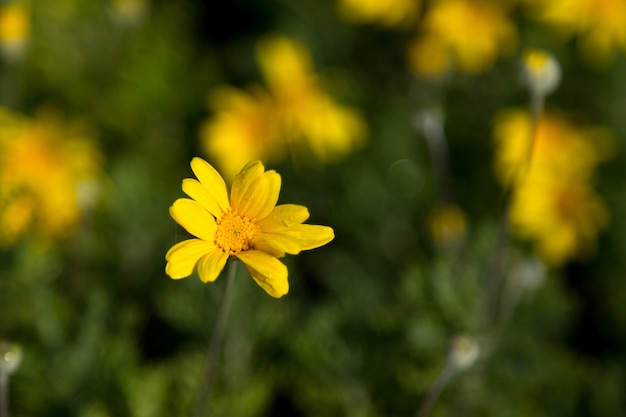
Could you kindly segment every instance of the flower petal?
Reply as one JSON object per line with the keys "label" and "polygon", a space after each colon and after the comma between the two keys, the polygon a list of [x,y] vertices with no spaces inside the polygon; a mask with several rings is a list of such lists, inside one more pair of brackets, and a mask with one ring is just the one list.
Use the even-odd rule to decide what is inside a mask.
{"label": "flower petal", "polygon": [[215,249],[200,259],[197,268],[198,274],[201,280],[205,283],[215,281],[223,269],[228,257],[228,255],[222,252],[219,248],[215,247]]}
{"label": "flower petal", "polygon": [[167,275],[174,279],[184,278],[192,274],[200,258],[216,249],[215,245],[211,242],[204,241],[199,239],[190,239],[178,243],[169,250],[166,255],[167,264],[165,270]]}
{"label": "flower petal", "polygon": [[[183,181],[183,191],[193,198],[200,197],[196,200],[204,206],[217,218],[219,217],[230,208],[229,200],[225,182],[218,172],[207,162],[200,158],[194,157],[191,162],[191,168],[201,184],[206,189],[205,193],[199,190],[197,184]],[[190,192],[195,194],[191,196]]]}
{"label": "flower petal", "polygon": [[300,245],[297,240],[288,235],[279,233],[261,233],[256,236],[252,243],[254,249],[268,253],[278,258],[285,256],[286,253],[297,254],[300,250]]}
{"label": "flower petal", "polygon": [[193,200],[185,198],[181,198],[176,200],[170,208],[170,214],[174,220],[186,229],[191,234],[203,240],[213,242],[217,227],[214,217],[200,204]]}
{"label": "flower petal", "polygon": [[256,219],[263,219],[269,215],[275,207],[278,200],[281,187],[281,176],[273,170],[271,170],[264,173],[265,180],[267,181],[268,186],[264,201],[259,201],[260,204],[257,212],[255,216]]}
{"label": "flower petal", "polygon": [[303,223],[309,217],[309,213],[307,207],[293,204],[285,204],[283,205],[275,206],[268,216],[259,221],[258,224],[262,232],[274,232],[284,230],[283,228]]}
{"label": "flower petal", "polygon": [[236,256],[243,262],[254,280],[269,294],[273,297],[278,298],[286,294],[289,290],[288,277],[288,272],[287,267],[276,258],[265,252],[255,250],[239,252]]}
{"label": "flower petal", "polygon": [[231,193],[231,206],[241,214],[257,219],[261,219],[267,216],[272,210],[276,204],[280,190],[281,182],[280,175],[273,170],[264,172],[264,167],[260,161],[254,161],[247,164],[235,177]]}
{"label": "flower petal", "polygon": [[[326,244],[334,239],[334,232],[332,228],[327,226],[317,225],[302,224],[290,227],[282,233],[297,241],[299,246],[299,251],[315,249]],[[287,253],[296,254],[299,252],[293,252],[289,251]]]}

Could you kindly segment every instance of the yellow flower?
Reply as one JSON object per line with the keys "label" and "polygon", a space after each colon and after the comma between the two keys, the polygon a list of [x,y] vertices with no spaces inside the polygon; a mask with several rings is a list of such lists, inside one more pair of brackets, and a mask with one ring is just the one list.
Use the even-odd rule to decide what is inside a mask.
{"label": "yellow flower", "polygon": [[84,128],[76,125],[67,125],[54,112],[42,112],[35,120],[6,110],[0,109],[0,123],[4,127],[0,133],[0,247],[14,244],[30,227],[41,243],[46,243],[69,236],[79,221],[82,209],[89,203],[90,196],[85,194],[89,187],[97,187],[102,177],[101,168],[102,156]]}
{"label": "yellow flower", "polygon": [[213,116],[204,123],[201,129],[200,135],[203,147],[208,154],[230,182],[239,169],[250,160],[259,159],[267,162],[278,161],[284,158],[285,148],[278,134],[275,112],[267,92],[259,88],[253,89],[249,92],[241,89],[225,86],[217,89],[211,95],[209,104],[213,111]]}
{"label": "yellow flower", "polygon": [[453,249],[458,247],[464,243],[467,230],[467,218],[463,211],[456,204],[445,204],[437,207],[430,213],[428,226],[433,241],[437,247],[444,249]]}
{"label": "yellow flower", "polygon": [[362,23],[377,23],[382,26],[391,28],[406,25],[415,21],[419,13],[419,9],[421,4],[421,0],[340,0],[339,7],[339,11],[341,15],[345,20],[359,24]]}
{"label": "yellow flower", "polygon": [[494,136],[497,145],[495,164],[496,175],[503,184],[512,186],[512,195],[508,214],[513,234],[533,241],[539,254],[547,264],[558,266],[575,257],[589,255],[595,248],[597,236],[609,221],[607,211],[601,200],[594,193],[590,183],[597,165],[614,154],[613,142],[610,133],[604,128],[575,126],[558,113],[547,113],[541,116],[534,132],[528,112],[519,110],[510,110],[499,115],[494,130]]}
{"label": "yellow flower", "polygon": [[441,75],[445,72],[454,69],[473,74],[482,73],[490,69],[500,56],[511,53],[517,41],[516,29],[507,16],[504,9],[498,3],[479,0],[440,0],[434,2],[426,14],[421,28],[421,32],[408,47],[408,59],[410,68],[418,75],[429,77]]}
{"label": "yellow flower", "polygon": [[565,36],[579,36],[581,52],[590,62],[600,64],[608,62],[615,49],[626,49],[626,0],[528,0],[532,7],[534,16],[539,20],[553,26]]}
{"label": "yellow flower", "polygon": [[0,6],[0,47],[5,56],[12,58],[18,56],[24,51],[30,32],[31,21],[30,8],[24,3],[16,2]]}
{"label": "yellow flower", "polygon": [[315,157],[323,161],[332,161],[342,157],[362,144],[367,132],[367,126],[356,110],[338,103],[325,91],[321,88],[320,82],[313,70],[310,53],[305,47],[289,38],[281,36],[266,37],[258,44],[257,54],[260,68],[269,88],[280,119],[282,134],[293,148],[312,151]]}
{"label": "yellow flower", "polygon": [[149,7],[149,0],[112,0],[112,7],[115,17],[120,23],[127,24],[132,24],[141,20],[147,12]]}
{"label": "yellow flower", "polygon": [[288,293],[287,267],[277,259],[287,254],[297,254],[301,251],[317,248],[331,241],[334,237],[333,229],[325,226],[302,224],[309,216],[307,207],[290,204],[276,205],[280,191],[281,177],[274,170],[266,171],[260,161],[249,162],[235,177],[229,198],[225,182],[212,166],[200,158],[194,158],[190,165],[198,179],[184,179],[182,189],[192,199],[184,198],[176,200],[170,209],[171,216],[191,234],[196,237],[176,244],[166,254],[166,273],[173,279],[185,278],[196,271],[203,282],[211,282],[216,279],[230,257],[243,261],[254,280],[270,295],[277,298]]}
{"label": "yellow flower", "polygon": [[574,176],[560,175],[546,171],[535,171],[529,175],[525,181],[517,186],[513,195],[509,212],[509,217],[513,233],[517,235],[534,241],[539,256],[549,265],[558,266],[575,257],[589,255],[595,250],[597,235],[606,227],[608,220],[608,213],[603,203],[585,179]]}
{"label": "yellow flower", "polygon": [[367,125],[358,112],[352,108],[339,103],[321,87],[321,83],[313,70],[310,53],[304,46],[286,37],[276,36],[266,38],[258,44],[257,57],[267,88],[257,86],[244,90],[231,87],[220,87],[211,95],[210,104],[213,115],[203,124],[200,133],[203,148],[229,180],[245,162],[256,159],[269,163],[282,161],[289,154],[311,156],[322,162],[333,162],[348,154],[363,143],[367,133]]}
{"label": "yellow flower", "polygon": [[599,127],[584,127],[573,125],[563,115],[548,112],[542,115],[534,132],[530,115],[527,111],[517,109],[502,111],[496,118],[493,135],[496,144],[495,169],[496,176],[503,185],[522,180],[529,170],[540,169],[548,169],[562,173],[575,173],[580,177],[587,177],[599,163],[610,158],[614,152],[612,137],[607,129]]}

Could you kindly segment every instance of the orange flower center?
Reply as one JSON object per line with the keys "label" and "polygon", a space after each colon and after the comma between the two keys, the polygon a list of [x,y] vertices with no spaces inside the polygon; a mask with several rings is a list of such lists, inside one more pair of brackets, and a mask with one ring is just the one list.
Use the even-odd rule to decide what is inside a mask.
{"label": "orange flower center", "polygon": [[252,241],[259,231],[259,226],[255,223],[254,219],[244,216],[230,210],[217,220],[217,229],[214,242],[225,254],[234,255],[242,251],[250,250]]}

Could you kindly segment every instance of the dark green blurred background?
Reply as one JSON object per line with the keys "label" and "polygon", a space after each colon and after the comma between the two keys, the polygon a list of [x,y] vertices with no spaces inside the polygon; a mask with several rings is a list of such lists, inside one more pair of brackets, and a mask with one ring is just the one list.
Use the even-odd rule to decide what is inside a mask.
{"label": "dark green blurred background", "polygon": [[[213,416],[412,416],[446,364],[450,339],[464,334],[480,346],[480,357],[469,369],[454,373],[434,406],[431,416],[626,416],[626,159],[621,151],[600,168],[596,189],[611,213],[611,224],[600,237],[596,257],[549,269],[540,284],[521,293],[514,312],[500,321],[488,314],[500,303],[500,282],[490,282],[489,265],[505,258],[505,277],[528,266],[533,253],[528,243],[513,238],[509,246],[497,247],[498,222],[503,208],[502,189],[493,176],[493,117],[503,108],[528,105],[528,95],[519,80],[519,53],[525,46],[548,48],[562,64],[562,84],[546,105],[566,111],[585,123],[610,127],[623,150],[625,133],[626,61],[621,50],[606,68],[592,68],[581,59],[575,38],[558,37],[514,4],[509,12],[519,34],[516,50],[482,75],[453,74],[447,80],[430,81],[411,75],[405,61],[405,47],[412,31],[342,21],[336,0],[235,0],[215,4],[198,0],[148,1],[143,15],[121,21],[108,0],[31,1],[31,37],[22,57],[4,59],[0,71],[0,106],[32,118],[42,106],[55,107],[67,118],[87,122],[104,156],[105,192],[71,237],[43,248],[27,237],[0,251],[0,338],[22,346],[22,365],[10,380],[10,408],[14,417],[149,417],[190,415],[224,281],[203,285],[195,275],[179,282],[165,276],[165,252],[187,234],[168,215],[169,204],[182,195],[181,180],[193,176],[188,163],[194,155],[204,157],[198,131],[210,113],[206,101],[213,88],[225,84],[242,87],[262,82],[253,51],[258,38],[275,32],[298,39],[311,50],[316,69],[329,80],[329,91],[337,100],[360,109],[370,129],[366,145],[334,164],[286,162],[267,166],[283,175],[280,202],[302,204],[311,211],[310,223],[333,226],[336,240],[321,248],[288,258],[290,293],[279,300],[270,297],[239,267],[211,409]],[[436,182],[437,169],[415,118],[435,108],[443,115],[448,142],[450,184],[455,200],[468,219],[463,243],[445,251],[428,235],[428,220],[442,193]]]}

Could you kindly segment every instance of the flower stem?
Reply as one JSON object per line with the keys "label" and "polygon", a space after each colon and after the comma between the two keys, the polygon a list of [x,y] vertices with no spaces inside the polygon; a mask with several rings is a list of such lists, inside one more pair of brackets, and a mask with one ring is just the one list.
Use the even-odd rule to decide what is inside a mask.
{"label": "flower stem", "polygon": [[9,417],[9,400],[8,395],[9,373],[5,370],[0,368],[0,417]]}
{"label": "flower stem", "polygon": [[233,284],[236,273],[237,261],[231,260],[229,263],[224,291],[220,303],[216,318],[213,327],[205,361],[204,373],[198,389],[194,410],[192,415],[196,417],[202,417],[206,416],[210,405],[211,394],[214,380],[216,375],[223,343],[225,328],[228,312]]}
{"label": "flower stem", "polygon": [[436,401],[447,384],[451,376],[453,375],[455,368],[449,359],[432,386],[422,401],[414,416],[415,417],[427,417]]}

